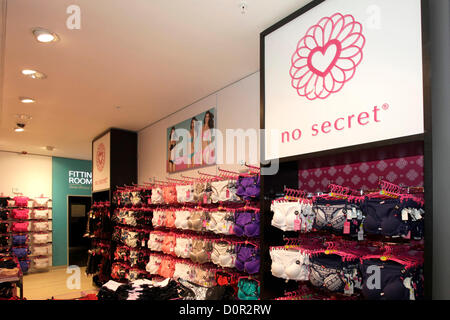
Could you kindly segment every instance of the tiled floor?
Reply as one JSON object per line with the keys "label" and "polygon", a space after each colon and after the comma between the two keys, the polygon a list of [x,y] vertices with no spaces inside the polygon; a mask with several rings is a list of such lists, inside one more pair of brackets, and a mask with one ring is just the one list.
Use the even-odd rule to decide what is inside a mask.
{"label": "tiled floor", "polygon": [[66,273],[67,269],[66,267],[53,267],[49,272],[33,273],[24,276],[24,297],[28,300],[45,300],[53,298],[56,299],[76,299],[86,294],[98,292],[98,288],[92,284],[92,278],[85,275],[85,267],[80,268],[80,288],[75,288],[73,289],[69,288],[67,283],[69,279],[74,274]]}

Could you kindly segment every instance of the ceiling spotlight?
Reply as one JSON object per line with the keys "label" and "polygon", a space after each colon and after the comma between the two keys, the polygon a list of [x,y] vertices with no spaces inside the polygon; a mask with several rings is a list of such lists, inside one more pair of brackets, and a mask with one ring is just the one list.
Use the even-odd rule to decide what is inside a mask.
{"label": "ceiling spotlight", "polygon": [[21,132],[25,131],[25,124],[21,123],[17,123],[16,126],[17,127],[13,130],[16,132]]}
{"label": "ceiling spotlight", "polygon": [[41,28],[37,28],[33,29],[33,35],[35,36],[36,40],[40,42],[45,43],[55,42],[59,40],[58,36],[54,33],[53,33],[48,30]]}
{"label": "ceiling spotlight", "polygon": [[34,70],[28,69],[24,69],[23,71],[22,69],[22,74],[27,75],[31,75],[36,73],[36,71]]}
{"label": "ceiling spotlight", "polygon": [[44,74],[38,71],[29,69],[24,69],[23,71],[22,69],[22,74],[28,76],[33,79],[45,79],[47,76]]}
{"label": "ceiling spotlight", "polygon": [[35,100],[31,98],[27,97],[21,97],[19,98],[21,102],[27,104],[36,102],[35,101]]}

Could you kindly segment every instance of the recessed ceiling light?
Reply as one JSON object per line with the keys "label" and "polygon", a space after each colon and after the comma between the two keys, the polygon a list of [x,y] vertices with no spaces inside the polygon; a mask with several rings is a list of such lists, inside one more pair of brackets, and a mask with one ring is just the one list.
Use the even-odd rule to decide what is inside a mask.
{"label": "recessed ceiling light", "polygon": [[27,75],[31,75],[36,73],[36,71],[34,70],[28,69],[24,69],[23,71],[22,69],[22,74]]}
{"label": "recessed ceiling light", "polygon": [[28,69],[24,69],[23,71],[22,69],[22,74],[28,76],[33,79],[45,79],[47,77],[44,73],[34,70]]}
{"label": "recessed ceiling light", "polygon": [[14,130],[16,132],[21,132],[25,131],[25,124],[19,123],[18,122]]}
{"label": "recessed ceiling light", "polygon": [[35,101],[35,100],[31,98],[27,97],[21,97],[19,98],[21,102],[27,104],[36,102]]}
{"label": "recessed ceiling light", "polygon": [[44,43],[48,43],[58,41],[59,39],[57,35],[48,30],[41,28],[35,28],[34,30],[33,28],[33,33],[37,41]]}

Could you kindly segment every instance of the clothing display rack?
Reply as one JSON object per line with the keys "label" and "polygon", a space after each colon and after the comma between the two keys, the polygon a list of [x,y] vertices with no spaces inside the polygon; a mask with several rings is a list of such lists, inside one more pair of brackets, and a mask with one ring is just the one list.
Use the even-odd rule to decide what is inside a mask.
{"label": "clothing display rack", "polygon": [[0,300],[5,300],[16,299],[17,295],[17,288],[20,288],[20,299],[23,299],[23,274],[18,258],[11,252],[11,234],[7,232],[10,222],[9,215],[8,202],[12,198],[0,196],[0,222],[2,230],[0,236]]}
{"label": "clothing display rack", "polygon": [[[279,172],[272,176],[263,176],[262,183],[264,194],[261,206],[265,212],[261,227],[266,249],[262,256],[262,266],[265,270],[262,285],[263,299],[292,300],[418,300],[426,299],[425,250],[427,212],[423,179],[418,185],[394,184],[382,176],[372,177],[378,172],[377,161],[404,164],[406,159],[417,161],[422,158],[423,145],[420,141],[386,147],[380,147],[359,152],[347,153],[345,158],[341,155],[306,159],[302,161],[285,161],[281,163]],[[335,180],[341,181],[345,171],[353,170],[354,177],[358,168],[364,168],[366,175],[371,177],[372,182],[364,181],[369,188],[356,185],[359,180],[340,185],[334,181],[326,180],[328,185],[309,183],[319,176],[323,182],[328,171],[336,174]],[[381,287],[375,290],[370,283],[373,268],[380,268]],[[402,172],[388,176],[401,178]]]}

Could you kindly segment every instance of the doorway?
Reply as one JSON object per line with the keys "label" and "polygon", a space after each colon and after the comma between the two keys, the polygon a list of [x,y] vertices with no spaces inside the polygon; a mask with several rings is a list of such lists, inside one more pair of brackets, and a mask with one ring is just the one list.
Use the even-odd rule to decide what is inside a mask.
{"label": "doorway", "polygon": [[87,265],[87,261],[90,239],[83,237],[86,231],[87,217],[91,207],[91,196],[68,196],[68,261],[69,265],[76,265],[82,267]]}

